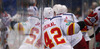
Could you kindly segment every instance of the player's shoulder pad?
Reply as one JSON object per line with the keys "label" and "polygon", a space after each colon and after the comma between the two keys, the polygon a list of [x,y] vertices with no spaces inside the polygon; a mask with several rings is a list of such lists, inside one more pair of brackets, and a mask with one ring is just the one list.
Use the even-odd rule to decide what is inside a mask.
{"label": "player's shoulder pad", "polygon": [[51,20],[57,18],[62,18],[62,16],[55,16],[52,18],[49,19]]}

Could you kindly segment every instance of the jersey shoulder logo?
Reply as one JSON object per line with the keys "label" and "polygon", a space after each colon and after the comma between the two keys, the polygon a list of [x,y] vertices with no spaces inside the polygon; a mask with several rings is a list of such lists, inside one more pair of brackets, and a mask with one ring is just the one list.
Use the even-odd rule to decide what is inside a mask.
{"label": "jersey shoulder logo", "polygon": [[66,22],[66,25],[70,25],[71,23],[72,22],[68,22],[65,18],[64,22]]}

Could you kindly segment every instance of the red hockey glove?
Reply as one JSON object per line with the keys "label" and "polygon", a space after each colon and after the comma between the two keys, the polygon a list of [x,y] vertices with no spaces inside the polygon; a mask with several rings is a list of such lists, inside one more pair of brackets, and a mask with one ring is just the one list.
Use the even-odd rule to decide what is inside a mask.
{"label": "red hockey glove", "polygon": [[84,23],[85,21],[86,25],[92,26],[97,22],[98,18],[97,13],[93,13],[93,11],[85,18]]}

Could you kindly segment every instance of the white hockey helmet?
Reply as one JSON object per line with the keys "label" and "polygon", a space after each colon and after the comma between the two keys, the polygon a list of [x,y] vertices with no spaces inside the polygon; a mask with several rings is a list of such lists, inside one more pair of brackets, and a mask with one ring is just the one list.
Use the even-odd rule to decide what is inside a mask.
{"label": "white hockey helmet", "polygon": [[50,7],[45,7],[44,9],[44,13],[43,14],[45,18],[52,18],[54,16],[54,12],[52,8]]}
{"label": "white hockey helmet", "polygon": [[62,5],[61,4],[57,4],[53,6],[53,9],[56,14],[57,15],[62,13],[63,12],[62,7]]}
{"label": "white hockey helmet", "polygon": [[35,6],[31,6],[26,10],[28,10],[28,14],[31,16],[38,16],[38,8]]}
{"label": "white hockey helmet", "polygon": [[67,7],[65,6],[67,5],[62,5],[62,8],[63,12],[61,13],[67,13],[68,11]]}

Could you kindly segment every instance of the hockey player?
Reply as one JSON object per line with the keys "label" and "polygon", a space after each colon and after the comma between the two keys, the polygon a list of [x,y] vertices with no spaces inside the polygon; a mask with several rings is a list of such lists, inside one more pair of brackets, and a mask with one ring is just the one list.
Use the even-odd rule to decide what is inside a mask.
{"label": "hockey player", "polygon": [[[55,16],[55,17],[51,18],[50,19],[44,22],[44,24],[43,24],[43,32],[44,34],[43,35],[44,35],[45,45],[46,45],[46,47],[51,48],[51,49],[66,49],[67,48],[67,49],[71,49],[72,48],[70,44],[69,41],[66,40],[66,38],[65,38],[63,33],[65,33],[66,35],[72,35],[73,33],[70,33],[70,29],[72,29],[72,28],[74,29],[72,26],[74,25],[70,23],[70,24],[66,25],[68,23],[67,21],[66,22],[64,22],[63,18],[62,18],[62,16]],[[75,32],[74,33],[78,33],[80,29],[84,28],[84,27],[80,27],[80,29],[76,27],[75,28],[77,28],[77,30],[74,30]],[[79,24],[81,23],[84,24],[84,22],[77,22]],[[96,14],[94,14],[94,17]],[[62,31],[64,32],[62,33]],[[84,26],[84,25],[81,25]],[[72,25],[70,26],[70,25]],[[67,30],[67,29],[69,29]],[[77,24],[76,25],[77,25]],[[71,27],[71,28],[70,28]],[[79,29],[79,30],[78,29]],[[78,31],[78,32],[77,31]],[[66,43],[67,42],[67,43]]]}
{"label": "hockey player", "polygon": [[[37,7],[35,6],[32,7],[31,5],[28,9],[28,14],[29,14],[29,17],[28,17],[28,23],[27,24],[29,23],[30,25],[27,25],[27,27],[29,27],[29,29],[27,29],[29,31],[25,33],[26,34],[26,36],[23,42],[19,49],[43,49],[43,47],[42,47],[42,36],[41,36],[41,21],[37,17],[38,17],[38,10]],[[25,26],[26,27],[26,26]]]}
{"label": "hockey player", "polygon": [[[41,22],[39,18],[38,20],[38,10],[36,6],[29,6],[27,9],[28,13],[27,11],[28,15],[28,18],[27,16],[28,21],[27,22],[23,22],[17,23],[16,24],[12,22],[12,28],[17,31],[21,34],[27,35],[25,37],[25,38],[22,43],[20,47],[18,48],[21,49],[43,49],[42,45],[42,41],[41,30]],[[32,4],[31,3],[31,5],[32,5]]]}
{"label": "hockey player", "polygon": [[[80,31],[79,33],[71,36],[66,36],[68,40],[69,40],[71,44],[74,48],[74,49],[78,49],[79,48],[85,47],[87,48],[83,48],[84,49],[89,49],[89,47],[87,47],[88,45],[86,43],[83,36],[82,37],[82,32]],[[70,13],[67,13],[67,11],[68,11],[66,6],[64,5],[56,5],[52,8],[55,10],[57,16],[58,15],[62,16],[65,20],[65,21],[68,20],[72,22],[78,22],[78,21],[74,14]],[[86,45],[86,46],[80,46],[82,42],[83,45]],[[57,10],[56,11],[56,9],[57,9]],[[83,43],[84,41],[84,44]]]}
{"label": "hockey player", "polygon": [[[95,45],[96,43],[96,49],[100,49],[100,37],[99,39],[100,35],[100,6],[99,6],[95,8],[94,13],[97,13],[98,17],[98,19],[97,23],[93,26],[94,28],[94,29],[96,40]],[[93,35],[90,36],[93,37],[94,37],[94,33]],[[94,18],[95,18],[95,17],[94,16]],[[92,19],[93,19],[93,18],[92,17]]]}
{"label": "hockey player", "polygon": [[1,40],[3,48],[4,49],[9,49],[7,40],[8,36],[8,29],[10,24],[11,18],[9,14],[1,8],[0,9],[0,13],[1,25],[0,30],[1,28],[0,32],[1,30]]}
{"label": "hockey player", "polygon": [[[67,40],[65,40],[66,38],[64,38],[62,32],[60,31],[60,28],[55,28],[55,26],[54,26],[54,28],[53,27],[50,27],[50,26],[55,25],[53,21],[55,21],[56,22],[56,20],[53,20],[52,22],[49,22],[52,18],[54,16],[54,12],[53,9],[51,7],[46,7],[44,8],[44,14],[43,15],[44,15],[45,19],[44,19],[44,23],[42,28],[43,30],[42,31],[43,31],[43,39],[44,39],[44,44],[45,44],[46,49],[63,49],[63,48],[65,49],[66,47],[67,49],[73,49],[70,44]],[[53,35],[51,33],[50,31],[51,29],[58,29],[58,30],[54,30],[55,32],[53,33]],[[59,45],[59,46],[55,45],[56,43],[54,43],[58,41],[58,43],[57,44],[62,44],[65,43],[65,45]],[[57,36],[57,38],[56,37],[52,38],[54,34],[55,36]],[[54,38],[56,38],[54,42]],[[51,24],[51,25],[49,25],[49,23]],[[62,40],[62,41],[59,41],[59,40]],[[58,27],[57,25],[56,27]],[[50,28],[48,28],[49,26]],[[57,33],[55,33],[57,31]],[[59,39],[56,39],[59,38]],[[62,42],[62,43],[59,43]],[[61,18],[59,17],[59,18]],[[58,21],[59,22],[59,21]],[[47,29],[48,28],[48,29]],[[53,31],[53,30],[52,30]],[[60,32],[59,32],[60,31]],[[60,39],[61,38],[61,39]],[[66,43],[67,42],[67,43]]]}
{"label": "hockey player", "polygon": [[13,27],[11,27],[15,30],[19,31],[19,33],[24,34],[26,35],[24,40],[23,41],[23,42],[19,48],[20,49],[41,49],[41,45],[42,47],[41,43],[42,45],[41,41],[42,43],[41,38],[41,27],[40,20],[38,18],[34,17],[29,17],[27,22],[24,22],[18,23],[14,25],[13,24],[12,22]]}
{"label": "hockey player", "polygon": [[[75,37],[74,39],[78,37],[77,35],[80,35],[81,36],[81,32],[82,32],[82,34],[83,35],[81,41],[79,41],[79,43],[76,42],[77,44],[76,45],[74,44],[73,45],[75,45],[74,47],[74,49],[78,49],[79,48],[79,49],[83,47],[86,47],[86,49],[89,49],[89,42],[91,39],[89,37],[87,32],[88,29],[87,29],[87,26],[83,29],[80,32],[79,34],[76,35],[73,35],[73,37],[72,38]],[[68,18],[69,21],[70,19],[73,20],[74,22],[78,22],[78,20],[75,15],[71,13],[66,13],[64,12],[64,14],[63,15],[66,15],[65,17],[71,17],[71,18]],[[62,7],[64,8],[67,9],[67,8],[65,8],[66,6],[63,5]],[[80,46],[80,44],[86,45],[86,46]],[[71,14],[71,16],[68,16],[69,14]],[[84,39],[86,40],[84,41]],[[77,36],[77,37],[74,36]],[[65,10],[64,10],[65,11]],[[67,10],[68,11],[68,10]],[[72,40],[73,41],[73,40]],[[75,41],[75,40],[74,40]],[[78,40],[77,40],[78,41]],[[83,43],[84,43],[84,44]]]}

